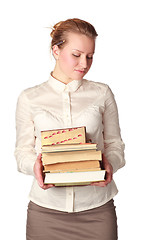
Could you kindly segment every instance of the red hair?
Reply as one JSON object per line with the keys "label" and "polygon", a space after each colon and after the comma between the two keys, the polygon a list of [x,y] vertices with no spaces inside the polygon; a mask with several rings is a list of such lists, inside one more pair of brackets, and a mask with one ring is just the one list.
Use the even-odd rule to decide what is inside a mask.
{"label": "red hair", "polygon": [[68,19],[64,21],[61,21],[54,25],[54,26],[50,35],[52,37],[51,46],[51,50],[53,46],[57,44],[61,49],[64,45],[67,39],[67,34],[70,32],[82,34],[91,38],[95,40],[98,35],[93,25],[90,24],[90,23],[83,20],[76,18],[72,18],[74,19]]}

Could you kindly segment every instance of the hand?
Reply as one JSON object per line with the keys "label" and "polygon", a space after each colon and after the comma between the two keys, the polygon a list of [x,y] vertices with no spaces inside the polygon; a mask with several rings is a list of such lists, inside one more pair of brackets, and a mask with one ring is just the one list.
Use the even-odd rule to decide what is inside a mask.
{"label": "hand", "polygon": [[45,190],[50,188],[54,186],[53,184],[44,184],[44,178],[43,167],[41,159],[41,154],[39,154],[36,161],[34,165],[34,174],[37,181],[40,187]]}
{"label": "hand", "polygon": [[102,159],[104,168],[106,171],[106,180],[104,181],[91,183],[90,185],[93,186],[97,186],[104,187],[109,183],[112,181],[113,174],[113,170],[112,166],[108,161],[104,155],[103,153],[102,155]]}

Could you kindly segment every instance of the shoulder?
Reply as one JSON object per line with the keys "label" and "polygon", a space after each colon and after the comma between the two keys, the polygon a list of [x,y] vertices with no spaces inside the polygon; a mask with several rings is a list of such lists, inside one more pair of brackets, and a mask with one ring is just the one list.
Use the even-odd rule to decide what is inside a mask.
{"label": "shoulder", "polygon": [[84,79],[83,80],[83,86],[89,89],[95,90],[97,93],[100,93],[107,94],[105,93],[111,91],[109,86],[106,84],[101,82],[95,81]]}
{"label": "shoulder", "polygon": [[20,99],[29,100],[33,100],[35,98],[39,97],[43,92],[47,85],[48,80],[47,82],[46,80],[46,82],[44,82],[40,84],[36,85],[32,87],[30,87],[26,89],[25,89],[20,93],[19,98]]}

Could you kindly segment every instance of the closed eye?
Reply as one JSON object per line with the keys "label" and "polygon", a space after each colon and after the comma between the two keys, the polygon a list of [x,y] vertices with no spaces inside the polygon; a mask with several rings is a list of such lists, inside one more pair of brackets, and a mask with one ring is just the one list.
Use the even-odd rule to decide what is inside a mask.
{"label": "closed eye", "polygon": [[80,55],[72,54],[74,57],[80,57]]}
{"label": "closed eye", "polygon": [[[74,57],[80,57],[80,55],[72,54]],[[88,60],[93,59],[93,56],[89,57],[88,55],[87,58],[88,59],[90,59]]]}
{"label": "closed eye", "polygon": [[88,59],[93,59],[93,56],[89,57],[88,55],[87,58]]}

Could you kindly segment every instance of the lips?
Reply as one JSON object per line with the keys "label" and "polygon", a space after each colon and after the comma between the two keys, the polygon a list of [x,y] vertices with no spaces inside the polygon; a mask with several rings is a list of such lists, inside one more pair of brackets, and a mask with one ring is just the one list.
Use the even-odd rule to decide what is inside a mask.
{"label": "lips", "polygon": [[86,72],[84,70],[77,69],[74,71],[80,72],[78,73],[84,74]]}

